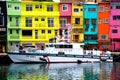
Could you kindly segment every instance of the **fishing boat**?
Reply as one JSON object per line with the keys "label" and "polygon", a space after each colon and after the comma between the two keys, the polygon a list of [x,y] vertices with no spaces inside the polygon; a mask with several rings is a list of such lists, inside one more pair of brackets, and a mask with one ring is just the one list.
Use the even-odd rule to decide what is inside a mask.
{"label": "fishing boat", "polygon": [[[76,62],[93,62],[108,61],[112,61],[112,57],[109,51],[109,54],[108,52],[104,55],[102,55],[103,51],[96,50],[92,49],[94,50],[85,50],[83,49],[84,43],[71,43],[70,40],[70,36],[69,34],[70,32],[68,28],[68,33],[67,37],[68,36],[67,40],[65,39],[66,35],[65,36],[65,32],[63,29],[62,36],[63,34],[62,41],[63,42],[52,42],[47,44],[43,43],[44,44],[46,45],[44,46],[40,49],[39,50],[37,46],[30,45],[24,46],[23,46],[21,50],[14,51],[10,51],[9,50],[8,55],[12,60],[12,61],[16,63],[21,62],[38,62],[55,63],[60,63],[71,62],[69,63]],[[56,39],[57,39],[57,37],[53,38]]]}

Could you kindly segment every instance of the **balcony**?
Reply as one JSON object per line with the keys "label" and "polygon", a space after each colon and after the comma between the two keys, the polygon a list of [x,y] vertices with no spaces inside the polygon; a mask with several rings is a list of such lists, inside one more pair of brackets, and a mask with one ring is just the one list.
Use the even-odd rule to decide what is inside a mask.
{"label": "balcony", "polygon": [[17,39],[18,40],[19,39],[19,35],[17,34],[13,34],[15,35],[11,35],[10,34],[9,39],[14,39],[12,40]]}
{"label": "balcony", "polygon": [[7,28],[17,28],[18,29],[19,28],[19,24],[11,23],[8,24],[9,27]]}

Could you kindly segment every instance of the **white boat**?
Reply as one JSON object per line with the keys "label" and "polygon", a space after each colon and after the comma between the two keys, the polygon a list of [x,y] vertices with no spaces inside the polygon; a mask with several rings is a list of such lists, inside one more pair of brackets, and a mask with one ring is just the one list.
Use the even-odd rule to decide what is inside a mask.
{"label": "white boat", "polygon": [[[51,63],[49,62],[55,63],[62,62],[60,63],[71,62],[93,62],[108,61],[112,61],[112,55],[111,57],[110,53],[105,55],[101,55],[102,53],[102,51],[94,50],[84,50],[82,47],[84,44],[85,43],[70,43],[70,36],[69,34],[70,32],[68,28],[68,36],[67,34],[68,39],[66,43],[65,41],[66,41],[65,37],[66,37],[64,29],[62,33],[63,37],[62,38],[63,42],[51,43],[46,44],[44,49],[39,49],[35,46],[24,46],[23,50],[21,51],[12,51],[8,52],[8,56],[12,59],[13,62],[44,62]],[[85,54],[84,52],[85,51]]]}
{"label": "white boat", "polygon": [[32,47],[27,46],[27,48],[22,50],[23,51],[16,51],[8,52],[8,56],[12,59],[12,61],[16,63],[17,62],[45,62],[50,63],[50,62],[54,63],[58,63],[58,62],[62,63],[65,62],[63,63],[68,62],[93,62],[108,61],[112,61],[112,55],[111,57],[110,53],[106,52],[108,53],[105,55],[101,55],[102,53],[102,51],[96,50],[86,50],[86,51],[85,53],[82,47],[80,47],[84,44],[76,43],[77,44],[73,43],[51,43],[47,44],[45,49],[43,50],[38,50],[34,45],[34,49],[32,45]]}

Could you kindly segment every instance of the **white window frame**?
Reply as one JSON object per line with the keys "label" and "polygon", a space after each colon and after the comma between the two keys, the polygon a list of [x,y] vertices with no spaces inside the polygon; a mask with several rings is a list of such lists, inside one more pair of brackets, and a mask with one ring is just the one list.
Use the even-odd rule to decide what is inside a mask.
{"label": "white window frame", "polygon": [[[60,18],[60,26],[62,27],[66,27],[67,21],[67,19],[65,18]],[[65,23],[65,24],[64,25],[64,23]]]}
{"label": "white window frame", "polygon": [[8,8],[12,8],[12,5],[8,4]]}
{"label": "white window frame", "polygon": [[19,17],[16,17],[15,20],[16,22],[16,26],[19,26]]}
{"label": "white window frame", "polygon": [[[26,20],[25,22],[26,22],[26,26],[27,27],[32,27],[32,17],[26,17]],[[28,21],[28,24],[27,22],[26,21]],[[30,24],[30,22],[31,22],[31,23]]]}
{"label": "white window frame", "polygon": [[98,24],[101,24],[102,23],[102,19],[98,19]]}
{"label": "white window frame", "polygon": [[[100,6],[99,8],[99,12],[104,12],[104,6]],[[102,10],[101,11],[101,9],[102,9]]]}
{"label": "white window frame", "polygon": [[53,9],[53,5],[47,5],[47,12],[51,12],[55,9]]}
{"label": "white window frame", "polygon": [[104,21],[104,23],[109,23],[109,19],[107,18],[105,18]]}
{"label": "white window frame", "polygon": [[[20,7],[18,6],[15,6],[14,9],[14,10],[20,10]],[[15,8],[16,7],[16,9]]]}
{"label": "white window frame", "polygon": [[54,27],[54,18],[48,18],[48,27]]}
{"label": "white window frame", "polygon": [[32,11],[32,5],[31,4],[27,4],[26,7],[26,11]]}
{"label": "white window frame", "polygon": [[[62,11],[67,11],[68,11],[68,4],[62,4]],[[64,7],[66,7],[66,9],[64,10]]]}
{"label": "white window frame", "polygon": [[[102,34],[99,36],[99,40],[104,40],[108,40],[108,35],[104,34]],[[103,39],[102,36],[107,36]]]}

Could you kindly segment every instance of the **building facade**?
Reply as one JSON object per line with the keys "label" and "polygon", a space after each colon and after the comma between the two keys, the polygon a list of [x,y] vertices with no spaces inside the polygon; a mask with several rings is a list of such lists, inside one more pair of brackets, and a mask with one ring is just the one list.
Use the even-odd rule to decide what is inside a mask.
{"label": "building facade", "polygon": [[[60,39],[62,39],[62,38],[66,39],[67,42],[68,38],[69,38],[71,37],[67,37],[69,36],[67,35],[72,36],[66,33],[68,33],[68,29],[71,29],[72,26],[71,23],[72,9],[72,3],[68,3],[64,2],[66,3],[62,2],[64,3],[60,3],[59,7],[60,13],[59,21],[60,23],[60,31],[59,36],[60,34]],[[64,36],[64,34],[65,34],[65,35]],[[60,41],[61,41],[62,40],[60,40]]]}
{"label": "building facade", "polygon": [[72,32],[71,39],[72,37],[72,42],[76,42],[74,43],[78,42],[77,43],[81,42],[84,43],[84,34],[83,21],[83,5],[72,5],[72,15],[71,20],[72,28]]}
{"label": "building facade", "polygon": [[96,3],[91,3],[93,4],[84,4],[84,42],[85,44],[84,48],[86,49],[90,49],[97,48],[98,41],[97,41],[98,27],[97,23],[98,11],[98,7]]}
{"label": "building facade", "polygon": [[115,51],[120,51],[120,1],[118,0],[111,0],[111,4],[110,2],[111,6],[110,15],[110,36],[112,49],[110,50]]}
{"label": "building facade", "polygon": [[49,41],[49,39],[54,38],[56,36],[58,36],[59,26],[59,3],[51,2],[36,2],[38,1],[32,2],[27,2],[25,1],[21,3],[21,21],[20,36],[20,44],[21,46],[26,45],[36,45],[40,43],[38,42],[43,42],[48,43]]}
{"label": "building facade", "polygon": [[109,15],[110,11],[110,3],[104,2],[100,3],[98,3],[98,48],[102,50],[108,50],[110,45],[109,46],[110,42],[110,38],[109,29],[110,31],[109,22],[109,17],[110,13]]}
{"label": "building facade", "polygon": [[8,35],[7,38],[7,43],[8,51],[14,51],[19,50],[19,46],[20,38],[19,34],[20,34],[21,20],[21,2],[17,1],[6,1],[7,13],[7,25],[8,23],[7,28],[7,32],[8,30],[7,35]]}
{"label": "building facade", "polygon": [[4,1],[0,1],[0,53],[6,52],[7,45],[6,47],[7,41],[7,16],[6,18],[7,14],[6,7],[6,2]]}

